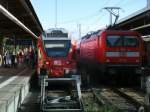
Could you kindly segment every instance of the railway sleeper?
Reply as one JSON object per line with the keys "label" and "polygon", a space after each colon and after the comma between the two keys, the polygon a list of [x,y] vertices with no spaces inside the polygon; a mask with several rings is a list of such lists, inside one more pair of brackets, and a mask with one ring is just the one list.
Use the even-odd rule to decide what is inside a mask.
{"label": "railway sleeper", "polygon": [[[138,112],[150,112],[147,110],[147,106],[145,104],[144,101],[143,102],[141,102],[141,96],[140,95],[139,96],[137,95],[137,93],[134,94],[136,95],[136,99],[135,96],[131,96],[124,92],[123,92],[120,90],[119,89],[115,89],[113,88],[114,93],[115,92],[118,93],[121,96],[126,99],[130,104],[134,105],[135,108],[136,108],[136,111],[138,111]],[[138,97],[137,96],[138,96]],[[139,98],[138,98],[139,97]],[[140,99],[140,100],[139,100]]]}
{"label": "railway sleeper", "polygon": [[[109,90],[108,93],[109,93],[108,97],[106,92],[103,94],[102,94],[104,91],[108,91],[106,90],[99,90],[97,91],[96,89],[95,94],[95,96],[98,97],[99,102],[101,102],[101,104],[102,104],[109,107],[113,107],[117,110],[119,111],[130,112],[131,111],[132,112],[136,112],[137,111],[135,107],[133,106],[135,105],[133,105],[128,102],[127,101],[127,100],[118,95]],[[110,96],[110,92],[112,92],[112,95],[114,96]]]}
{"label": "railway sleeper", "polygon": [[[41,81],[41,111],[44,112],[75,112],[73,111],[78,112],[82,112],[84,111],[82,102],[81,97],[80,82],[81,84],[80,80],[80,76],[79,78],[78,75],[73,76],[70,78],[48,78],[44,77],[47,75],[40,75],[42,76]],[[62,96],[63,95],[54,96],[49,93],[52,91],[47,88],[46,87],[46,82],[49,83],[57,82],[62,83],[67,82],[73,86],[71,87],[75,87],[76,93],[72,94],[73,93],[69,91],[71,91],[69,87],[69,89],[66,94]],[[64,94],[66,90],[64,87]],[[45,73],[47,72],[42,72]]]}

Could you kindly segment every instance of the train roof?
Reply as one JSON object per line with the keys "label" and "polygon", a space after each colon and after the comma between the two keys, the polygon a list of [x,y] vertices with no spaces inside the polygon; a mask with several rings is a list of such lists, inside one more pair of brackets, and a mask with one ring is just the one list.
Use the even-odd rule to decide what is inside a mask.
{"label": "train roof", "polygon": [[109,32],[117,32],[130,33],[138,33],[138,32],[131,30],[117,30],[111,29],[113,30],[109,29],[104,30],[102,31]]}
{"label": "train roof", "polygon": [[68,31],[66,29],[62,28],[51,28],[47,30],[44,31],[47,33],[52,33],[54,31],[61,31],[63,33],[68,33]]}
{"label": "train roof", "polygon": [[52,29],[45,30],[44,34],[45,36],[45,38],[69,38],[69,34],[68,34],[67,30],[66,30],[63,28],[50,28]]}
{"label": "train roof", "polygon": [[93,35],[97,35],[101,30],[96,30],[98,31],[92,31],[88,33],[84,36],[80,39],[86,39]]}
{"label": "train roof", "polygon": [[47,38],[47,37],[44,33],[41,35],[43,41],[44,40],[72,40],[69,38],[64,37],[60,37],[58,38],[59,37]]}
{"label": "train roof", "polygon": [[84,40],[82,39],[87,39],[91,37],[93,35],[97,35],[103,32],[109,32],[107,33],[112,32],[116,32],[129,33],[137,33],[138,35],[138,32],[130,30],[120,30],[108,29],[104,29],[102,30],[98,30],[94,32],[93,32],[88,33],[80,39]]}

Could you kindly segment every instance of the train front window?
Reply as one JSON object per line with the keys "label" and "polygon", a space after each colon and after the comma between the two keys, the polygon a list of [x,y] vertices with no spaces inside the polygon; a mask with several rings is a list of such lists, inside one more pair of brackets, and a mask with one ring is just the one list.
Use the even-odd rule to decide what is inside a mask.
{"label": "train front window", "polygon": [[109,35],[108,37],[107,35],[106,42],[107,46],[111,47],[114,46],[121,46],[122,44],[122,40],[121,36],[117,35]]}
{"label": "train front window", "polygon": [[136,47],[140,44],[139,43],[137,36],[127,35],[108,35],[106,39],[106,43],[108,47],[115,47],[119,46],[130,47]]}
{"label": "train front window", "polygon": [[133,47],[137,47],[138,45],[138,38],[135,36],[124,36],[124,46]]}
{"label": "train front window", "polygon": [[60,40],[46,40],[44,41],[45,47],[46,52],[49,57],[64,57],[68,54],[71,42],[69,41],[71,40],[62,40],[64,41]]}

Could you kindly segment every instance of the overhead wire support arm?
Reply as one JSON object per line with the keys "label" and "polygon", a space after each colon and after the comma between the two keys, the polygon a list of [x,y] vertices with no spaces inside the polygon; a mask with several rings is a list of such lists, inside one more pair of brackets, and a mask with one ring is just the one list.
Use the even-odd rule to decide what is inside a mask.
{"label": "overhead wire support arm", "polygon": [[[110,14],[110,26],[112,26],[112,15],[116,17],[115,18],[114,25],[116,23],[119,17],[119,10],[122,8],[118,7],[104,7],[103,9],[107,10]],[[115,12],[117,9],[117,13]]]}

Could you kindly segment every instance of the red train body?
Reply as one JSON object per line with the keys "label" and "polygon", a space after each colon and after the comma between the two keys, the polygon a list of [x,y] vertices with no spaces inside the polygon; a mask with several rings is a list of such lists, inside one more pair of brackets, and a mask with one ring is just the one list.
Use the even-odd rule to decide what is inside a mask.
{"label": "red train body", "polygon": [[79,48],[77,50],[78,62],[81,64],[85,64],[99,69],[103,72],[107,72],[105,71],[112,72],[117,72],[118,68],[120,70],[131,70],[135,72],[139,72],[137,71],[142,65],[142,63],[144,55],[144,46],[143,41],[139,34],[137,32],[129,31],[108,30],[107,30],[102,30],[104,31],[98,31],[89,35],[84,36],[81,41],[77,48]]}
{"label": "red train body", "polygon": [[48,77],[65,77],[69,75],[67,74],[74,74],[76,71],[76,62],[74,58],[75,47],[76,46],[72,44],[70,39],[68,38],[68,34],[63,32],[65,30],[63,29],[53,29],[48,31],[44,34],[42,35],[38,38],[38,64],[37,71],[39,75],[40,73],[41,68],[45,68],[47,71]]}

